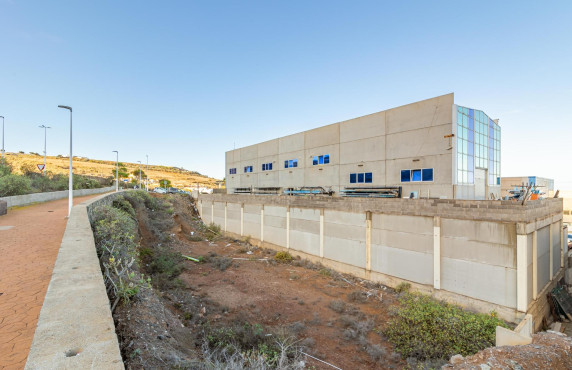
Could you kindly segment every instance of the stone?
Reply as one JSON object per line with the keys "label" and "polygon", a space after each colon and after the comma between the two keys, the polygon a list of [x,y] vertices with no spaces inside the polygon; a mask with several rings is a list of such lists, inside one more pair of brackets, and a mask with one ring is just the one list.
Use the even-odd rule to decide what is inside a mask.
{"label": "stone", "polygon": [[463,355],[457,354],[453,356],[452,356],[450,360],[450,362],[452,365],[456,365],[461,363],[464,359]]}

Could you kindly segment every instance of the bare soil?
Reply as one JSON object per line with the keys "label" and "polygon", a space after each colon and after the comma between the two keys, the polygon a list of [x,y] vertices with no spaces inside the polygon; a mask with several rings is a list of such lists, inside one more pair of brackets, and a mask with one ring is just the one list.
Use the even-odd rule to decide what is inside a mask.
{"label": "bare soil", "polygon": [[[202,257],[205,262],[184,261],[184,270],[172,287],[160,290],[156,287],[131,304],[118,307],[114,314],[127,368],[195,368],[201,361],[202,332],[209,326],[231,326],[237,322],[248,322],[275,329],[284,329],[296,336],[306,353],[343,369],[403,368],[406,364],[381,335],[381,330],[388,319],[388,309],[397,303],[397,295],[392,289],[334,272],[300,259],[287,263],[275,262],[274,251],[254,247],[246,242],[215,235],[202,223],[190,198],[183,196],[170,196],[174,211],[174,225],[169,231],[169,247],[185,256]],[[138,212],[142,249],[163,242],[156,232],[146,229],[145,215]],[[306,368],[332,369],[332,367],[305,356]],[[223,265],[227,258],[232,258],[232,263],[226,270]]]}

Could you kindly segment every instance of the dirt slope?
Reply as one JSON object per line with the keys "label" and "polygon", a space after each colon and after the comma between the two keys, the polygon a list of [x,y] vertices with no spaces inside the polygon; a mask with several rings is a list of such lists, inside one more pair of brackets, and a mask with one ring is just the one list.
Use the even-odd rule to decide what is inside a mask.
{"label": "dirt slope", "polygon": [[[173,186],[181,188],[186,187],[196,186],[197,183],[201,186],[216,188],[218,180],[199,174],[195,172],[173,167],[154,165],[149,165],[149,180],[152,188],[156,187],[156,184],[159,179],[167,179],[171,181]],[[113,177],[116,164],[114,161],[104,161],[74,156],[73,165],[74,173],[85,175],[101,177]],[[21,166],[25,164],[31,164],[35,169],[37,164],[43,164],[44,160],[43,156],[31,154],[13,153],[6,153],[6,160],[12,165],[15,172],[20,173]],[[53,156],[47,156],[47,170],[57,174],[67,174],[69,169],[69,157]],[[139,169],[139,163],[120,162],[125,165],[129,173]],[[144,171],[146,167],[144,164],[141,168]]]}

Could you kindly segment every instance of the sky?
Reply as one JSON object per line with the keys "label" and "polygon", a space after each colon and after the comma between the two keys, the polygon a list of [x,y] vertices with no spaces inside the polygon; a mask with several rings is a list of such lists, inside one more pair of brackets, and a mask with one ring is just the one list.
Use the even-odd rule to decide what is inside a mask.
{"label": "sky", "polygon": [[5,150],[42,153],[44,140],[43,124],[53,127],[47,131],[48,155],[69,154],[69,113],[57,105],[73,106],[73,137],[74,155],[113,161],[118,149],[120,161],[145,163],[148,154],[150,163],[180,167],[223,179],[226,151],[448,93],[455,92],[455,104],[479,109],[498,120],[502,130],[501,176],[537,176],[554,178],[556,188],[572,190],[572,173],[569,166],[572,138],[572,66],[572,2],[568,1],[319,1],[84,1],[36,1],[0,0],[0,115],[5,116]]}

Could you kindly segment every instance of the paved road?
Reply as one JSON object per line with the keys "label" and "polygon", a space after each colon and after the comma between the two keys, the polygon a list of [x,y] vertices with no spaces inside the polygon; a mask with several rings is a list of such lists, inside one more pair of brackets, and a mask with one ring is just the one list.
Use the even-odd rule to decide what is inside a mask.
{"label": "paved road", "polygon": [[[67,199],[53,201],[9,210],[7,215],[0,217],[0,369],[20,369],[24,368],[48,285],[67,223]],[[79,203],[99,195],[74,198],[74,205]]]}

